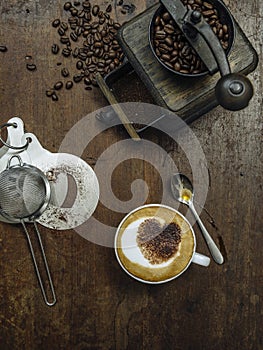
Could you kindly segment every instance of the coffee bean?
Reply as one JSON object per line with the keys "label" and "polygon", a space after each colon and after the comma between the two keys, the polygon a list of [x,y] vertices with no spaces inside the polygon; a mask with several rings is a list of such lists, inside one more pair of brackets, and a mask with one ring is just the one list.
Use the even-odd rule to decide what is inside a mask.
{"label": "coffee bean", "polygon": [[106,12],[111,12],[112,10],[112,6],[110,3],[106,8]]}
{"label": "coffee bean", "polygon": [[69,44],[70,42],[69,38],[66,36],[61,36],[60,41],[61,43],[65,44]]}
{"label": "coffee bean", "polygon": [[61,71],[61,75],[64,77],[68,77],[69,76],[69,72],[67,68],[63,68]]}
{"label": "coffee bean", "polygon": [[84,84],[87,85],[91,85],[91,83],[92,83],[90,78],[89,77],[85,77],[84,80]]}
{"label": "coffee bean", "polygon": [[223,31],[225,34],[228,33],[228,27],[225,23],[222,27]]}
{"label": "coffee bean", "polygon": [[174,68],[176,71],[180,71],[180,69],[181,67],[179,62],[177,62],[174,64]]}
{"label": "coffee bean", "polygon": [[67,11],[71,9],[72,7],[72,6],[71,2],[66,2],[64,5],[64,10]]}
{"label": "coffee bean", "polygon": [[167,45],[172,47],[173,45],[173,39],[170,37],[166,37],[164,41]]}
{"label": "coffee bean", "polygon": [[160,30],[155,33],[155,37],[158,41],[159,40],[165,39],[166,35],[167,35],[165,31],[161,30]]}
{"label": "coffee bean", "polygon": [[79,60],[78,62],[77,60],[76,67],[78,70],[79,70],[83,68],[83,61]]}
{"label": "coffee bean", "polygon": [[59,27],[58,32],[59,35],[62,36],[66,33],[65,32],[63,28],[61,27]]}
{"label": "coffee bean", "polygon": [[54,91],[52,90],[47,90],[46,92],[46,96],[49,97],[51,97]]}
{"label": "coffee bean", "polygon": [[77,58],[79,54],[79,49],[80,48],[76,47],[73,52],[72,55],[74,58]]}
{"label": "coffee bean", "polygon": [[85,90],[92,90],[92,87],[88,86],[87,87],[86,85]]}
{"label": "coffee bean", "polygon": [[84,1],[82,4],[83,8],[86,9],[90,9],[91,7],[91,5],[89,1]]}
{"label": "coffee bean", "polygon": [[7,52],[8,49],[7,48],[5,45],[0,45],[0,52]]}
{"label": "coffee bean", "polygon": [[164,29],[164,31],[168,34],[173,34],[175,30],[175,27],[174,26],[170,24],[166,24],[163,29]]}
{"label": "coffee bean", "polygon": [[77,16],[78,14],[78,10],[76,8],[72,7],[71,6],[70,12],[72,16]]}
{"label": "coffee bean", "polygon": [[80,36],[84,31],[84,29],[82,28],[83,27],[77,26],[75,30],[75,34],[78,36]]}
{"label": "coffee bean", "polygon": [[92,64],[87,67],[87,68],[90,73],[92,73],[96,71],[96,65],[94,64]]}
{"label": "coffee bean", "polygon": [[78,37],[76,33],[75,32],[71,32],[70,35],[71,40],[75,42],[78,40]]}
{"label": "coffee bean", "polygon": [[171,17],[169,13],[170,12],[166,12],[162,15],[162,19],[167,22],[169,22],[170,19],[171,21]]}
{"label": "coffee bean", "polygon": [[202,11],[202,15],[205,17],[209,17],[213,15],[214,15],[214,10],[205,10],[207,11]]}
{"label": "coffee bean", "polygon": [[60,20],[59,19],[55,19],[54,21],[53,19],[52,25],[55,29],[56,28],[60,25]]}
{"label": "coffee bean", "polygon": [[69,48],[64,48],[62,51],[63,56],[65,57],[69,57],[71,54],[71,50],[67,49]]}
{"label": "coffee bean", "polygon": [[55,90],[59,90],[63,87],[63,83],[60,81],[58,81],[58,82],[54,84],[54,88]]}
{"label": "coffee bean", "polygon": [[66,31],[68,28],[68,24],[65,22],[61,22],[61,25],[60,25],[63,30]]}
{"label": "coffee bean", "polygon": [[80,1],[74,1],[73,5],[74,3],[74,6],[80,6]]}
{"label": "coffee bean", "polygon": [[171,60],[171,56],[168,54],[162,54],[161,57],[162,60],[169,62]]}
{"label": "coffee bean", "polygon": [[83,79],[83,75],[81,74],[75,74],[73,77],[74,82],[77,83],[78,83]]}
{"label": "coffee bean", "polygon": [[208,9],[213,9],[213,5],[207,2],[203,2],[203,6]]}
{"label": "coffee bean", "polygon": [[80,52],[78,56],[81,60],[85,61],[87,57],[88,54],[84,52]]}
{"label": "coffee bean", "polygon": [[97,16],[100,10],[100,7],[98,5],[94,5],[92,9],[92,14],[95,16]]}
{"label": "coffee bean", "polygon": [[35,64],[27,64],[26,67],[29,71],[35,71],[37,68]]}
{"label": "coffee bean", "polygon": [[51,96],[52,100],[54,101],[58,101],[58,97],[56,93],[57,92],[53,92]]}
{"label": "coffee bean", "polygon": [[52,53],[54,54],[58,54],[59,50],[59,46],[57,44],[53,44],[51,48]]}
{"label": "coffee bean", "polygon": [[73,82],[71,81],[67,81],[65,86],[67,90],[71,89],[73,86]]}

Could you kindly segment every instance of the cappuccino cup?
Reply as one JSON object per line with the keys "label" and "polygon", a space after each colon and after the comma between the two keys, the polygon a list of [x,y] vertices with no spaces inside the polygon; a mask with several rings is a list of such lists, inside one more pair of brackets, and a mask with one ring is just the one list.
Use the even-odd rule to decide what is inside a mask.
{"label": "cappuccino cup", "polygon": [[196,252],[196,238],[192,227],[186,218],[178,211],[166,205],[154,204],[150,204],[138,207],[125,216],[118,226],[115,237],[114,245],[116,257],[120,265],[126,273],[138,281],[151,284],[158,284],[170,281],[180,276],[189,267],[192,262],[207,267],[210,263],[210,258]]}

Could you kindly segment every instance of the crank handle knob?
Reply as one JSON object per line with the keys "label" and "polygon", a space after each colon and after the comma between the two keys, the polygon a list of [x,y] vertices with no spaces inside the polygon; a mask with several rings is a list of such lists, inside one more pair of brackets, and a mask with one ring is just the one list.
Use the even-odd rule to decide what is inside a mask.
{"label": "crank handle knob", "polygon": [[253,95],[253,88],[252,84],[248,78],[243,75],[239,73],[229,73],[229,74],[222,76],[217,83],[215,90],[216,97],[219,104],[226,109],[234,111],[240,110],[248,106],[249,102]]}

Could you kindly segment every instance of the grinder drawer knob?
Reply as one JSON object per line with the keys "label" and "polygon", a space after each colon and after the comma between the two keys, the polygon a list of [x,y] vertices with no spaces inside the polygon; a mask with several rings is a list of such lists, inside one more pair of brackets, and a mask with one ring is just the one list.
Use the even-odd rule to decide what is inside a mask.
{"label": "grinder drawer knob", "polygon": [[249,102],[253,95],[253,87],[249,79],[243,75],[238,73],[229,73],[229,74],[222,76],[217,83],[215,90],[216,97],[219,104],[226,109],[236,111],[247,107]]}

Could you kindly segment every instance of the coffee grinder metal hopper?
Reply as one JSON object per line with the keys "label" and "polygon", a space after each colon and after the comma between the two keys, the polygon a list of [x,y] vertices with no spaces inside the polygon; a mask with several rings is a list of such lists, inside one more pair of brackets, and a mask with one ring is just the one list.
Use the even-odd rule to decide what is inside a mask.
{"label": "coffee grinder metal hopper", "polygon": [[[104,94],[111,104],[116,104],[118,100],[117,91],[114,91],[114,83],[134,71],[147,88],[155,103],[180,116],[185,122],[189,123],[218,105],[231,110],[239,110],[246,107],[253,94],[252,84],[246,76],[256,68],[258,61],[257,53],[223,2],[219,0],[209,0],[218,13],[218,17],[227,23],[230,29],[230,43],[232,48],[228,54],[223,49],[217,37],[205,20],[201,12],[184,6],[181,0],[161,0],[162,4],[156,4],[123,25],[118,32],[118,40],[127,58],[126,62],[105,77],[97,76],[98,83]],[[166,67],[154,52],[153,35],[153,24],[156,17],[164,7],[183,33],[190,44],[196,51],[208,70],[202,74],[193,75],[181,74]],[[120,119],[131,137],[136,140],[140,138],[134,127],[127,117],[119,107],[114,107],[114,111]],[[113,118],[109,115],[102,115],[99,119],[107,123],[107,118]]]}

